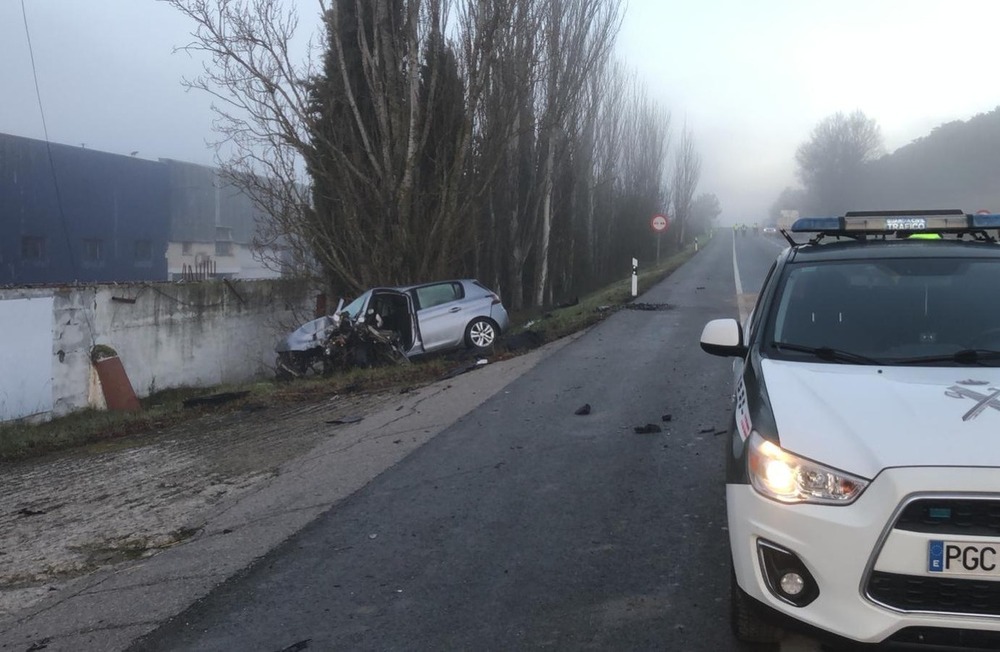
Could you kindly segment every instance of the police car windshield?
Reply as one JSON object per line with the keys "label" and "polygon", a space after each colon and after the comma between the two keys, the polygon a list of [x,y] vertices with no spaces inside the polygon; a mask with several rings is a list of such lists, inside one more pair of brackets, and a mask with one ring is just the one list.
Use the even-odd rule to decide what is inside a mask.
{"label": "police car windshield", "polygon": [[[918,258],[853,261],[831,261],[791,264],[786,268],[764,340],[772,344],[768,350],[773,357],[801,359],[810,349],[849,352],[859,359],[868,358],[884,364],[1000,365],[1000,357],[987,352],[1000,350],[1000,302],[994,298],[1000,271],[1000,259]],[[810,357],[822,362],[846,362],[816,355]]]}

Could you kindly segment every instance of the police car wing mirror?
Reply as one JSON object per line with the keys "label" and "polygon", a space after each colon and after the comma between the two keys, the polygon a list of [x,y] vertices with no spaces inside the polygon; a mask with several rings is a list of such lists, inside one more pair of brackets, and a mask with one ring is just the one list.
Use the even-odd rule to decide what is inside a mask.
{"label": "police car wing mirror", "polygon": [[726,357],[733,356],[742,356],[746,354],[746,348],[743,343],[742,329],[739,323],[734,319],[717,319],[709,322],[705,325],[700,340],[701,348],[709,354]]}

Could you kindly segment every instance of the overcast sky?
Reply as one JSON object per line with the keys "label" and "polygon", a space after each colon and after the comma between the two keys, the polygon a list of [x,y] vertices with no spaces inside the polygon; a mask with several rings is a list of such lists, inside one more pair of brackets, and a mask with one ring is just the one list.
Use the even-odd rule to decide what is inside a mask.
{"label": "overcast sky", "polygon": [[[630,0],[617,49],[672,114],[675,132],[686,122],[692,129],[704,164],[699,192],[717,193],[727,221],[763,217],[781,189],[795,183],[793,152],[819,120],[837,111],[862,110],[881,125],[889,152],[914,140],[942,122],[966,119],[1000,105],[994,38],[1000,21],[1000,3],[993,0],[823,0]],[[155,159],[162,157],[212,164],[213,154],[204,144],[212,138],[209,97],[182,89],[180,78],[198,73],[198,62],[171,49],[188,41],[191,24],[167,6],[152,0],[24,0],[43,106],[51,141]],[[0,132],[42,139],[43,134],[20,0],[0,0]],[[317,0],[299,0],[303,31],[317,28]]]}

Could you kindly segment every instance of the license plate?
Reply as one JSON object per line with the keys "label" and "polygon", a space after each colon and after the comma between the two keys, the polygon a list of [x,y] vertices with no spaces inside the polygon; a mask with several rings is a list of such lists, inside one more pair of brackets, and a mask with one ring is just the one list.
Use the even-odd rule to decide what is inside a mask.
{"label": "license plate", "polygon": [[942,574],[1000,578],[1000,542],[980,542],[931,540],[928,547],[928,571]]}

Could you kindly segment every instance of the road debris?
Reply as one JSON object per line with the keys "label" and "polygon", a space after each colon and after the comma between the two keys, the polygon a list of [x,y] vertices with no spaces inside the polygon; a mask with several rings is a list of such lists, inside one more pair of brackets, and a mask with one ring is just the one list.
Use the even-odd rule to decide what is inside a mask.
{"label": "road debris", "polygon": [[589,415],[591,412],[591,406],[588,402],[577,409],[574,414],[580,416]]}
{"label": "road debris", "polygon": [[444,380],[453,378],[476,369],[489,363],[488,359],[478,359],[472,362],[460,365],[452,369],[440,377],[439,380]]}
{"label": "road debris", "polygon": [[642,426],[635,426],[633,429],[636,434],[651,434],[663,432],[661,428],[658,424],[647,423],[646,425]]}
{"label": "road debris", "polygon": [[671,422],[672,420],[672,414],[668,413],[664,414],[661,418],[663,422]]}
{"label": "road debris", "polygon": [[313,639],[304,639],[284,648],[277,651],[278,652],[300,652],[308,648],[312,640]]}
{"label": "road debris", "polygon": [[537,348],[543,344],[545,340],[544,335],[538,332],[530,330],[526,330],[522,332],[508,337],[503,340],[503,344],[508,351],[529,350]]}
{"label": "road debris", "polygon": [[251,393],[248,391],[240,391],[236,392],[225,392],[191,398],[184,400],[182,404],[184,408],[190,408],[204,406],[216,406],[244,398]]}
{"label": "road debris", "polygon": [[353,415],[351,416],[341,417],[339,418],[325,421],[326,424],[333,425],[343,425],[354,424],[359,422],[363,420],[363,416]]}
{"label": "road debris", "polygon": [[702,428],[698,430],[699,434],[701,434],[714,433],[716,429],[715,427],[708,427],[706,428]]}
{"label": "road debris", "polygon": [[628,310],[649,311],[664,311],[674,308],[670,304],[664,303],[655,303],[633,302],[624,305],[623,308]]}

